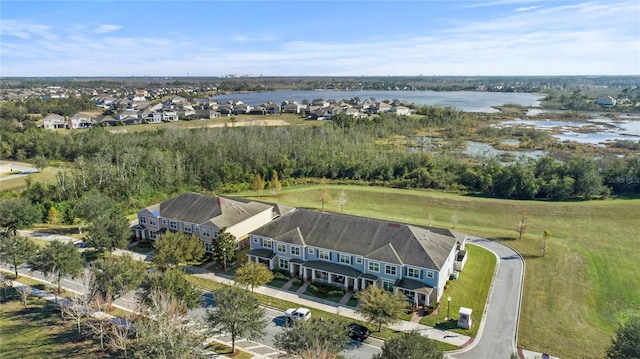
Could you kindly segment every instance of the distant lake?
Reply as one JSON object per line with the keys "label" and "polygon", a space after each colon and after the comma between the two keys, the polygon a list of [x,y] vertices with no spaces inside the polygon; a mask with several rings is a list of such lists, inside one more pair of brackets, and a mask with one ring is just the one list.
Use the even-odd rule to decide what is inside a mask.
{"label": "distant lake", "polygon": [[544,96],[539,94],[523,93],[490,92],[454,91],[435,92],[431,91],[363,91],[310,90],[306,91],[272,91],[217,95],[210,98],[222,102],[237,100],[252,106],[267,102],[281,103],[288,100],[301,102],[305,100],[311,101],[315,99],[334,100],[348,100],[357,96],[362,101],[373,98],[377,101],[390,101],[396,99],[403,103],[432,106],[436,105],[449,106],[468,112],[498,112],[490,106],[498,106],[506,104],[515,104],[525,106],[539,106],[539,100]]}

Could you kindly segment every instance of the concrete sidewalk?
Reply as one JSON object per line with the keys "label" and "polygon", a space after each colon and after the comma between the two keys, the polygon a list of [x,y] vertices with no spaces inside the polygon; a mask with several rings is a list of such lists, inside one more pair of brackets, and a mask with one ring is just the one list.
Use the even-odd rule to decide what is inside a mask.
{"label": "concrete sidewalk", "polygon": [[[255,292],[269,296],[296,303],[309,308],[337,314],[343,317],[364,321],[367,321],[356,312],[353,308],[333,302],[313,297],[313,298],[300,294],[265,286],[254,288]],[[428,338],[448,343],[460,347],[464,347],[472,342],[473,338],[453,332],[440,330],[435,328],[407,321],[401,321],[393,325],[387,327],[399,331],[403,331],[416,330]],[[212,273],[196,273],[192,275],[229,285],[233,285],[234,281],[230,278]]]}

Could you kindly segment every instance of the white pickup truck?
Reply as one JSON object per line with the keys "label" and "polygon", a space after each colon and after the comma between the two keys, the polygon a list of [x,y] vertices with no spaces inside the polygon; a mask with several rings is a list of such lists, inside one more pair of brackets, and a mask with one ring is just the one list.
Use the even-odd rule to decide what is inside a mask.
{"label": "white pickup truck", "polygon": [[285,315],[285,319],[287,322],[291,322],[299,320],[303,320],[305,321],[311,318],[311,313],[309,309],[305,308],[291,308],[286,310]]}

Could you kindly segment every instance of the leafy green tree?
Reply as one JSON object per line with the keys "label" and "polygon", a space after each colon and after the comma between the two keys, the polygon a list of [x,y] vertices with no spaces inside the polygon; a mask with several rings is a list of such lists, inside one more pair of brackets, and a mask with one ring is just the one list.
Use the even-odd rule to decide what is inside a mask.
{"label": "leafy green tree", "polygon": [[196,261],[201,260],[205,253],[204,245],[198,237],[194,235],[187,235],[181,232],[167,232],[159,236],[159,237],[153,244],[156,251],[152,256],[151,260],[159,269],[164,270],[175,267],[179,264],[191,261]]}
{"label": "leafy green tree", "polygon": [[16,236],[18,229],[28,228],[42,219],[42,214],[38,208],[30,202],[22,198],[15,197],[0,200],[0,226],[5,228]]}
{"label": "leafy green tree", "polygon": [[316,318],[306,321],[295,321],[292,327],[284,329],[275,335],[275,346],[290,355],[299,357],[303,359],[332,359],[336,358],[339,352],[348,347],[349,341],[349,329],[345,326],[343,322],[335,320],[317,320]]}
{"label": "leafy green tree", "polygon": [[227,231],[226,228],[223,228],[214,240],[213,245],[213,257],[218,263],[223,265],[225,273],[227,270],[227,266],[233,262],[235,255],[235,251],[237,240],[235,236]]}
{"label": "leafy green tree", "polygon": [[202,344],[208,336],[208,329],[197,320],[188,320],[182,304],[167,292],[155,290],[150,294],[148,303],[144,305],[141,311],[142,316],[133,323],[137,339],[132,350],[134,358],[143,359],[189,359],[202,358],[204,349]]}
{"label": "leafy green tree", "polygon": [[238,338],[244,337],[250,340],[258,339],[265,335],[265,329],[267,322],[264,309],[260,307],[258,300],[252,295],[244,289],[232,286],[224,286],[223,288],[214,292],[213,296],[216,302],[216,308],[207,310],[207,323],[213,329],[214,333],[225,333],[231,335],[232,348],[232,352],[235,353],[235,343]]}
{"label": "leafy green tree", "polygon": [[36,256],[38,248],[36,244],[31,239],[17,235],[10,234],[6,235],[0,236],[0,262],[13,266],[15,278],[18,279],[18,267],[23,264],[28,262]]}
{"label": "leafy green tree", "polygon": [[400,316],[406,311],[408,304],[406,298],[401,294],[392,294],[381,288],[374,285],[369,285],[366,289],[356,294],[361,306],[356,311],[373,324],[378,326],[378,333],[381,329],[382,325],[392,324],[398,321]]}
{"label": "leafy green tree", "polygon": [[85,239],[88,247],[93,247],[101,251],[111,251],[117,248],[125,248],[129,241],[131,234],[129,223],[126,217],[114,211],[107,213],[101,214],[91,220],[89,227],[89,233]]}
{"label": "leafy green tree", "polygon": [[64,276],[75,276],[82,268],[83,261],[79,252],[73,243],[65,243],[55,239],[46,246],[38,251],[35,257],[31,260],[33,269],[40,271],[46,276],[53,276],[57,288],[57,292],[61,293],[61,281]]}
{"label": "leafy green tree", "polygon": [[177,269],[169,269],[163,272],[157,272],[148,274],[142,282],[141,287],[144,290],[140,293],[140,297],[143,302],[150,304],[151,294],[155,291],[165,291],[182,304],[187,309],[193,309],[198,307],[202,293],[197,287],[186,279],[184,273]]}
{"label": "leafy green tree", "polygon": [[146,268],[144,263],[134,259],[129,255],[125,255],[117,257],[112,257],[109,255],[100,258],[93,262],[91,269],[93,276],[93,282],[90,291],[90,298],[98,296],[110,306],[115,296],[120,295],[137,288],[146,272]]}
{"label": "leafy green tree", "polygon": [[247,262],[238,268],[235,273],[235,280],[240,284],[251,287],[251,291],[253,292],[255,287],[263,285],[273,280],[274,276],[267,266],[261,263],[251,262]]}
{"label": "leafy green tree", "polygon": [[58,224],[59,220],[59,217],[60,213],[55,207],[51,206],[48,211],[47,214],[47,222],[50,224],[54,225]]}
{"label": "leafy green tree", "polygon": [[116,202],[104,194],[97,192],[88,192],[79,199],[73,211],[75,217],[82,219],[89,223],[100,216],[115,211],[116,206]]}
{"label": "leafy green tree", "polygon": [[407,331],[392,337],[386,341],[382,348],[382,352],[377,354],[372,357],[374,359],[404,359],[408,358],[417,359],[443,359],[443,354],[437,350],[437,346],[434,341],[428,339],[416,331]]}
{"label": "leafy green tree", "polygon": [[606,351],[607,358],[612,359],[636,359],[640,358],[640,317],[636,316],[631,316],[625,323],[620,324],[609,346]]}
{"label": "leafy green tree", "polygon": [[548,247],[548,241],[551,237],[551,232],[547,229],[546,228],[543,232],[543,237],[542,256],[544,257],[546,253],[546,251]]}

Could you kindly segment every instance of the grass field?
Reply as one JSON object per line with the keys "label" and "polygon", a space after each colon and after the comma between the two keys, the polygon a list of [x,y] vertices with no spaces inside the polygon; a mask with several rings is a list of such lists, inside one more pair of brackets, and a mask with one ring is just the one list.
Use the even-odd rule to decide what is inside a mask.
{"label": "grass field", "polygon": [[37,173],[30,174],[27,176],[11,179],[0,181],[0,191],[7,191],[14,190],[26,187],[26,178],[29,177],[35,182],[51,183],[55,182],[56,178],[56,173],[57,169],[52,167],[48,167]]}
{"label": "grass field", "polygon": [[[455,228],[462,232],[497,240],[513,248],[523,255],[526,264],[525,281],[518,342],[519,347],[540,352],[547,352],[565,358],[601,358],[620,320],[632,314],[640,314],[640,252],[637,248],[640,243],[640,200],[614,200],[571,202],[522,201],[485,198],[438,192],[405,190],[362,186],[329,186],[331,197],[336,199],[340,191],[344,189],[348,201],[344,208],[345,213],[419,224],[429,224],[429,217],[434,226],[453,228],[450,218],[455,213],[459,219]],[[277,198],[262,195],[261,200],[277,202],[297,207],[320,208],[321,186],[299,186],[282,189]],[[517,240],[516,226],[521,209],[528,213],[528,227],[523,240]],[[541,257],[542,233],[547,228],[552,234],[546,255]],[[340,211],[336,205],[327,205],[324,210]],[[255,193],[247,192],[233,195],[253,197]]]}

